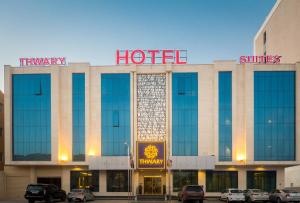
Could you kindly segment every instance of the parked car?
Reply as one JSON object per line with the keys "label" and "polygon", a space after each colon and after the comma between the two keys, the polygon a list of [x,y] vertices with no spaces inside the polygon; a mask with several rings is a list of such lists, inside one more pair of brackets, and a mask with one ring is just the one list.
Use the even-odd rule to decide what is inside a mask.
{"label": "parked car", "polygon": [[189,200],[197,200],[200,202],[198,203],[203,203],[204,195],[203,187],[199,185],[187,185],[182,188],[182,191],[178,192],[178,201],[179,201],[183,200],[181,201],[185,202]]}
{"label": "parked car", "polygon": [[66,192],[63,190],[59,189],[56,185],[50,184],[29,184],[26,189],[25,196],[24,194],[25,199],[27,199],[29,203],[33,203],[36,201],[45,201],[48,203],[50,203],[56,200],[66,201]]}
{"label": "parked car", "polygon": [[73,201],[77,201],[77,200],[85,202],[86,201],[91,201],[95,199],[94,195],[93,194],[90,190],[86,189],[72,189],[71,192],[68,193],[67,198],[69,202]]}
{"label": "parked car", "polygon": [[230,188],[225,190],[221,193],[220,200],[221,200],[229,202],[238,201],[245,201],[245,197],[243,191],[235,188]]}
{"label": "parked car", "polygon": [[262,190],[258,189],[248,189],[244,191],[245,199],[245,201],[250,202],[248,203],[260,201],[265,201],[263,202],[269,201],[269,194],[266,192]]}
{"label": "parked car", "polygon": [[270,194],[269,199],[271,202],[275,202],[279,203],[284,202],[300,202],[300,193],[296,191],[288,189],[284,189],[282,190],[276,189]]}

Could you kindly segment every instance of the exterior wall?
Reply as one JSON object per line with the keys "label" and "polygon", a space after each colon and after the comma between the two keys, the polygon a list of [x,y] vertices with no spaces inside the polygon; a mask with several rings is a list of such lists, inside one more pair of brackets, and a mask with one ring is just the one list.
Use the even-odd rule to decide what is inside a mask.
{"label": "exterior wall", "polygon": [[300,175],[299,177],[300,171],[300,166],[295,166],[291,167],[285,168],[285,172],[284,170],[285,176],[285,181],[284,186],[287,187],[295,187],[300,188]]}
{"label": "exterior wall", "polygon": [[299,38],[300,26],[300,1],[296,0],[278,0],[271,11],[263,24],[257,33],[254,39],[254,55],[264,55],[264,49],[263,40],[264,32],[266,32],[267,39],[266,48],[266,53],[272,55],[282,55],[281,62],[284,63],[294,63],[300,61],[300,42]]}
{"label": "exterior wall", "polygon": [[0,91],[0,157],[1,155],[0,160],[0,171],[3,171],[4,167],[4,95],[2,91]]}
{"label": "exterior wall", "polygon": [[[281,188],[284,184],[284,167],[300,164],[300,147],[296,146],[296,161],[254,161],[254,71],[270,71],[289,70],[296,71],[296,78],[300,78],[300,63],[294,64],[269,65],[237,64],[233,61],[217,61],[213,64],[205,65],[149,65],[137,66],[133,65],[125,66],[89,66],[89,64],[71,64],[61,67],[29,67],[25,68],[5,66],[5,73],[5,116],[6,120],[5,125],[5,160],[7,165],[4,170],[5,174],[5,190],[9,192],[9,181],[15,181],[19,180],[22,187],[30,182],[33,183],[37,181],[37,177],[61,177],[63,190],[70,191],[70,170],[91,169],[94,163],[96,169],[105,162],[107,168],[99,169],[99,191],[94,195],[127,195],[127,192],[110,193],[106,192],[106,170],[111,169],[127,169],[127,157],[101,157],[101,150],[101,73],[130,73],[131,77],[130,83],[131,87],[130,97],[131,113],[130,117],[131,123],[131,148],[135,158],[137,136],[136,81],[137,73],[166,73],[167,83],[167,110],[166,118],[167,122],[166,137],[166,158],[171,158],[172,142],[172,72],[196,72],[198,76],[198,154],[196,158],[203,161],[208,157],[215,157],[215,170],[238,170],[238,186],[242,189],[246,189],[247,170],[277,170],[277,187]],[[29,73],[51,73],[51,135],[52,161],[12,161],[11,96],[11,82],[12,74],[26,74]],[[218,71],[232,71],[232,161],[220,162],[218,158],[218,101]],[[72,162],[72,73],[85,73],[85,146],[86,162]],[[198,171],[198,183],[205,186],[206,182],[206,170],[212,170],[207,166],[198,168],[186,161],[183,169],[192,169]],[[168,191],[169,185],[172,192],[172,173],[170,177],[166,171],[152,170],[151,174],[160,173]],[[134,193],[139,183],[143,181],[142,177],[147,173],[135,169],[133,187]],[[300,126],[300,94],[296,94],[296,126]],[[296,92],[300,91],[300,80],[296,80]],[[300,131],[296,127],[296,140],[300,140]],[[18,197],[22,198],[24,187]],[[210,195],[217,195],[220,193],[211,193]]]}

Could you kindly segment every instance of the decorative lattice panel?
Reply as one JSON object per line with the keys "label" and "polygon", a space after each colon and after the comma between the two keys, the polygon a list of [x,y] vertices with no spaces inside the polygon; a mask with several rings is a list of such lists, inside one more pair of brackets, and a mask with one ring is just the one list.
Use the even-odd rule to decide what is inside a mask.
{"label": "decorative lattice panel", "polygon": [[155,141],[161,141],[165,140],[166,132],[166,74],[138,74],[137,77],[137,128],[138,140]]}

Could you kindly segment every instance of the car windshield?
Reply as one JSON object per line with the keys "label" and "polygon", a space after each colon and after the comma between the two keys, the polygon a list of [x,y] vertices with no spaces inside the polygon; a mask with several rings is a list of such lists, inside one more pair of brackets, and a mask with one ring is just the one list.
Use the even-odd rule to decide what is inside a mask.
{"label": "car windshield", "polygon": [[288,193],[299,193],[297,191],[293,190],[283,190],[283,192]]}
{"label": "car windshield", "polygon": [[232,190],[229,192],[234,193],[244,193],[240,190]]}
{"label": "car windshield", "polygon": [[76,193],[80,192],[84,192],[84,190],[82,189],[72,189],[71,193],[72,192]]}
{"label": "car windshield", "polygon": [[202,190],[203,189],[199,186],[187,186],[186,190],[188,191],[201,192]]}
{"label": "car windshield", "polygon": [[28,190],[43,190],[43,187],[39,185],[29,185],[27,189]]}

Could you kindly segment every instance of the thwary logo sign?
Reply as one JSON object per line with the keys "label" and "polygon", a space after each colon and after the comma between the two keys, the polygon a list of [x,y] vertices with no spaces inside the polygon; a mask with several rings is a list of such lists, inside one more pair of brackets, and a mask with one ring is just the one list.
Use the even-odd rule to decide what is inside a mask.
{"label": "thwary logo sign", "polygon": [[165,167],[165,143],[163,142],[138,142],[137,145],[137,152],[138,150],[137,157],[137,167],[140,169],[164,169]]}

